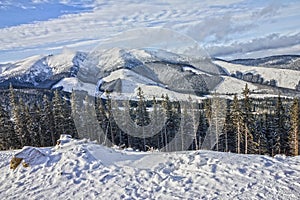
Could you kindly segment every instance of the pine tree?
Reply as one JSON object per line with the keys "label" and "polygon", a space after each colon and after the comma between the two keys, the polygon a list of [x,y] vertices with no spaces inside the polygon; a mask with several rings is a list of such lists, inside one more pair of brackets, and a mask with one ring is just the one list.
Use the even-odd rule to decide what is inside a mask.
{"label": "pine tree", "polygon": [[91,105],[90,99],[88,95],[86,95],[84,101],[84,103],[83,116],[82,116],[84,121],[83,122],[84,129],[85,131],[85,135],[84,137],[89,139],[92,140],[93,136],[92,134],[93,130],[92,131],[92,126],[91,122],[89,118],[90,118],[90,103]]}
{"label": "pine tree", "polygon": [[8,112],[0,105],[0,150],[5,150],[9,149],[11,144],[10,143],[9,136],[14,132],[13,127],[10,121]]}
{"label": "pine tree", "polygon": [[69,115],[70,113],[69,120],[69,124],[70,132],[72,133],[72,137],[78,139],[79,137],[76,127],[75,121],[78,120],[79,120],[79,114],[78,110],[77,105],[76,95],[74,90],[73,89],[71,94],[70,101],[70,108]]}
{"label": "pine tree", "polygon": [[280,95],[279,93],[276,104],[274,120],[275,130],[274,135],[275,133],[275,145],[274,152],[275,154],[279,154],[281,153],[286,154],[287,152],[287,138],[288,134],[286,131],[285,125],[286,123],[285,118],[286,120],[285,112]]}
{"label": "pine tree", "polygon": [[226,111],[224,125],[222,130],[223,134],[220,139],[221,149],[221,150],[225,152],[229,152],[234,151],[234,147],[235,145],[234,141],[235,141],[234,137],[230,137],[233,135],[233,127],[231,119],[230,106],[229,102],[227,100]]}
{"label": "pine tree", "polygon": [[[159,125],[159,116],[162,116],[162,114],[157,101],[155,97],[153,97],[152,102],[153,112],[151,113],[151,117],[153,121],[154,119],[152,130],[152,132],[156,131],[156,127],[160,126]],[[156,141],[154,146],[157,148],[160,148],[161,146],[161,137],[160,139],[161,135],[158,133],[156,133],[155,138]]]}
{"label": "pine tree", "polygon": [[26,117],[30,120],[28,120],[27,127],[28,130],[31,135],[32,139],[32,143],[31,145],[40,147],[41,146],[45,146],[44,142],[43,144],[42,142],[43,134],[45,133],[42,133],[42,125],[40,120],[41,116],[41,109],[40,105],[37,105],[35,104],[31,112],[28,112],[29,116]]}
{"label": "pine tree", "polygon": [[[123,118],[124,118],[123,122],[126,127],[129,123],[130,117],[129,119],[127,115],[125,115],[125,113],[129,113],[130,116],[131,107],[130,106],[130,102],[128,101],[124,101],[124,113]],[[127,140],[127,146],[131,148],[133,146],[132,141],[132,136],[127,133],[125,133]]]}
{"label": "pine tree", "polygon": [[267,133],[266,117],[262,114],[262,116],[259,116],[259,119],[257,119],[256,124],[256,129],[258,133],[258,154],[263,155],[269,154],[268,153],[268,145],[266,133]]}
{"label": "pine tree", "polygon": [[11,84],[9,89],[10,91],[10,103],[12,115],[12,120],[14,129],[14,133],[11,133],[10,137],[11,143],[11,147],[14,148],[20,148],[24,146],[24,143],[22,139],[22,133],[21,124],[20,120],[19,109],[16,99],[14,90]]}
{"label": "pine tree", "polygon": [[43,98],[43,106],[42,111],[40,117],[41,129],[41,133],[42,131],[43,135],[41,139],[41,144],[44,146],[52,146],[56,144],[57,136],[56,136],[54,131],[55,127],[54,122],[53,112],[51,103],[46,95],[44,95]]}
{"label": "pine tree", "polygon": [[[111,98],[110,93],[109,91],[106,91],[106,115],[109,123],[108,124],[107,131],[106,129],[106,134],[110,140],[113,146],[114,144],[115,146],[115,126],[113,116],[113,110],[112,112],[113,106],[113,102]],[[105,143],[106,145],[106,140]]]}
{"label": "pine tree", "polygon": [[64,116],[63,105],[63,101],[58,90],[55,90],[54,92],[54,96],[52,100],[53,110],[54,129],[54,134],[53,141],[51,141],[55,144],[58,139],[59,139],[60,135],[65,133]]}
{"label": "pine tree", "polygon": [[199,108],[197,102],[193,102],[192,98],[189,96],[188,100],[191,105],[191,110],[190,108],[192,120],[193,125],[192,129],[193,133],[195,147],[194,150],[198,150],[200,149],[199,140],[197,134],[199,123],[200,113]]}
{"label": "pine tree", "polygon": [[[181,127],[181,151],[186,150],[185,148],[187,148],[189,144],[187,143],[190,141],[191,141],[195,140],[194,135],[194,130],[193,121],[191,113],[189,113],[188,108],[188,107],[187,103],[183,103],[181,104],[183,107],[181,117],[181,122],[182,120]],[[193,148],[193,143],[191,149],[195,148],[194,146]]]}
{"label": "pine tree", "polygon": [[98,98],[97,101],[97,107],[96,111],[97,119],[99,123],[100,128],[101,128],[104,133],[104,136],[103,134],[99,134],[98,142],[102,144],[105,144],[106,141],[108,136],[108,132],[109,122],[107,117],[106,114],[105,106],[103,100],[100,98]]}
{"label": "pine tree", "polygon": [[168,96],[169,95],[164,95],[166,96],[161,96],[163,97],[162,104],[163,111],[166,117],[166,123],[163,130],[163,141],[164,149],[165,151],[169,151],[168,146],[169,141],[169,137],[168,133],[169,133],[170,122],[172,115],[172,108],[170,100]]}
{"label": "pine tree", "polygon": [[235,95],[233,101],[231,117],[232,116],[233,129],[234,127],[235,133],[236,145],[235,152],[239,154],[240,153],[241,153],[242,134],[244,127],[243,120],[243,116],[240,107],[239,102],[237,96],[238,95]]}
{"label": "pine tree", "polygon": [[299,155],[299,149],[298,151],[299,145],[299,131],[300,133],[299,126],[299,102],[297,98],[294,98],[293,103],[290,109],[291,123],[291,130],[290,130],[288,139],[289,143],[289,150],[288,155],[295,156]]}
{"label": "pine tree", "polygon": [[32,145],[32,137],[31,133],[30,133],[28,128],[30,127],[31,123],[31,117],[29,113],[29,109],[28,106],[26,106],[22,98],[20,98],[19,103],[19,115],[20,119],[19,120],[19,125],[21,136],[23,142],[23,146],[28,146]]}
{"label": "pine tree", "polygon": [[244,152],[245,154],[252,153],[256,153],[257,149],[257,145],[258,146],[256,142],[254,142],[253,129],[252,124],[254,124],[251,112],[252,112],[252,106],[249,95],[250,95],[250,91],[248,87],[248,84],[246,84],[244,89],[243,92],[242,91],[244,97],[243,102],[243,107],[242,107],[244,122]]}
{"label": "pine tree", "polygon": [[[206,99],[204,102],[204,115],[203,115],[205,123],[205,138],[203,138],[203,141],[201,147],[203,149],[209,150],[212,149],[215,144],[215,140],[214,140],[215,137],[212,132],[212,100],[210,99]],[[212,138],[213,136],[214,138]]]}
{"label": "pine tree", "polygon": [[143,93],[143,92],[139,86],[137,94],[138,100],[138,105],[136,109],[136,123],[137,125],[142,127],[142,132],[141,134],[143,142],[143,147],[142,147],[145,152],[146,150],[146,139],[144,127],[145,126],[149,123],[149,117],[147,111],[145,100]]}

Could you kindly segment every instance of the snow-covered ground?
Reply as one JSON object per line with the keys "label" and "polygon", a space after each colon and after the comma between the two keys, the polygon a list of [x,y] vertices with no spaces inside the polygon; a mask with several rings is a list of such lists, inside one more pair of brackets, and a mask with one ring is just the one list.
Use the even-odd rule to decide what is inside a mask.
{"label": "snow-covered ground", "polygon": [[[251,155],[241,155],[208,151],[174,152],[170,153],[158,152],[149,152],[145,153],[126,150],[117,150],[109,148],[84,140],[77,141],[64,137],[59,148],[34,148],[26,147],[20,151],[6,151],[0,153],[0,199],[7,199],[139,199],[286,199],[300,199],[300,157],[291,157],[277,156],[273,158],[267,156]],[[14,171],[9,168],[9,162],[14,153],[25,160],[30,165],[26,169],[21,165]]]}
{"label": "snow-covered ground", "polygon": [[249,72],[253,74],[260,74],[265,80],[269,80],[274,79],[277,81],[277,85],[280,87],[295,89],[295,88],[298,83],[300,79],[300,71],[285,69],[270,68],[251,66],[247,66],[236,64],[234,64],[222,61],[214,61],[214,63],[226,69],[230,74],[235,73],[237,72],[235,71],[239,71],[245,74]]}
{"label": "snow-covered ground", "polygon": [[245,88],[245,84],[248,84],[248,86],[251,91],[256,91],[258,87],[250,83],[244,82],[246,81],[241,80],[228,76],[224,76],[224,81],[218,85],[218,87],[214,90],[218,93],[226,94],[227,93],[236,93],[241,94],[244,88]]}

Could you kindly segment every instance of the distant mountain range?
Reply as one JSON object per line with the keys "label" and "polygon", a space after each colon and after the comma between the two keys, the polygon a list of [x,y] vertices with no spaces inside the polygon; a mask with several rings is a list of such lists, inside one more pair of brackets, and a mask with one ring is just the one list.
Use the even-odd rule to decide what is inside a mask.
{"label": "distant mountain range", "polygon": [[300,88],[299,84],[300,76],[300,56],[292,55],[273,56],[264,58],[252,59],[242,59],[227,61],[219,59],[193,59],[161,50],[145,49],[126,49],[114,48],[97,52],[90,54],[82,52],[70,52],[66,51],[58,55],[38,56],[33,56],[17,62],[4,64],[0,64],[0,88],[7,88],[10,83],[17,88],[42,88],[47,89],[60,88],[66,91],[70,92],[74,89],[87,91],[90,95],[100,94],[107,90],[111,92],[120,98],[131,96],[135,96],[138,87],[141,87],[144,92],[146,97],[159,96],[162,94],[167,94],[172,98],[178,99],[184,98],[188,95],[199,98],[210,93],[214,92],[224,95],[230,95],[241,92],[247,82],[253,94],[266,95],[276,95],[279,93],[289,96],[299,95]]}

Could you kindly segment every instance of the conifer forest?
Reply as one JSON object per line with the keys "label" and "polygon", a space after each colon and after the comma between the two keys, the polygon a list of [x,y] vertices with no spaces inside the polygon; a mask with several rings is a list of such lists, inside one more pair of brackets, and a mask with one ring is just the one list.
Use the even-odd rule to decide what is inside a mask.
{"label": "conifer forest", "polygon": [[[128,101],[120,100],[112,101],[108,91],[105,98],[97,98],[81,93],[86,97],[79,99],[74,91],[72,94],[57,90],[25,90],[10,88],[6,90],[1,90],[0,123],[0,150],[17,149],[26,146],[33,146],[42,147],[55,145],[61,134],[68,134],[75,138],[85,137],[109,146],[115,145],[124,148],[132,148],[137,150],[146,151],[150,149],[162,149],[171,141],[175,141],[164,151],[183,150],[187,138],[192,142],[188,145],[188,150],[206,149],[205,139],[209,136],[214,138],[214,143],[209,148],[216,151],[229,152],[245,154],[260,154],[273,156],[280,154],[295,156],[299,154],[299,102],[297,98],[285,98],[280,96],[276,97],[250,98],[251,93],[246,84],[241,97],[234,95],[233,99],[224,99],[216,94],[200,101],[194,101],[190,99],[186,102],[171,101],[167,95],[163,94],[161,98],[145,99],[143,92],[139,87],[137,99]],[[159,131],[152,130],[156,133],[146,137],[143,129],[134,134],[129,134],[121,127],[127,125],[131,119],[140,127],[144,127],[151,123],[154,127],[160,123],[162,116],[166,119]],[[96,122],[88,120],[87,116],[95,114]],[[119,117],[116,122],[116,112]],[[221,110],[224,114],[218,115]],[[104,134],[98,135],[100,131]],[[78,134],[84,132],[86,135]]]}

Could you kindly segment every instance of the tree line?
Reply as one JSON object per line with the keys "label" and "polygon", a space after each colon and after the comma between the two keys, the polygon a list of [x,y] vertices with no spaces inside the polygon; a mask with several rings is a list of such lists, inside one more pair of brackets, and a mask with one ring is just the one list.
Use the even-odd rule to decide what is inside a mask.
{"label": "tree line", "polygon": [[[250,98],[250,90],[246,84],[240,100],[236,94],[232,100],[223,99],[214,94],[212,98],[196,101],[189,97],[188,102],[171,101],[167,95],[149,100],[144,97],[143,91],[139,88],[137,92],[137,99],[128,101],[112,99],[110,92],[105,92],[105,98],[97,98],[89,96],[84,93],[80,94],[74,92],[70,94],[58,90],[50,91],[41,98],[26,99],[23,92],[9,87],[9,104],[0,106],[0,146],[2,150],[22,148],[24,146],[51,146],[55,145],[61,134],[68,134],[76,138],[89,138],[105,145],[114,145],[146,151],[150,149],[161,149],[165,151],[195,150],[208,148],[218,151],[251,154],[264,154],[272,156],[279,154],[294,156],[299,154],[299,102],[297,98],[284,98],[279,95],[275,98],[268,98],[260,99]],[[84,99],[80,98],[85,95]]]}

